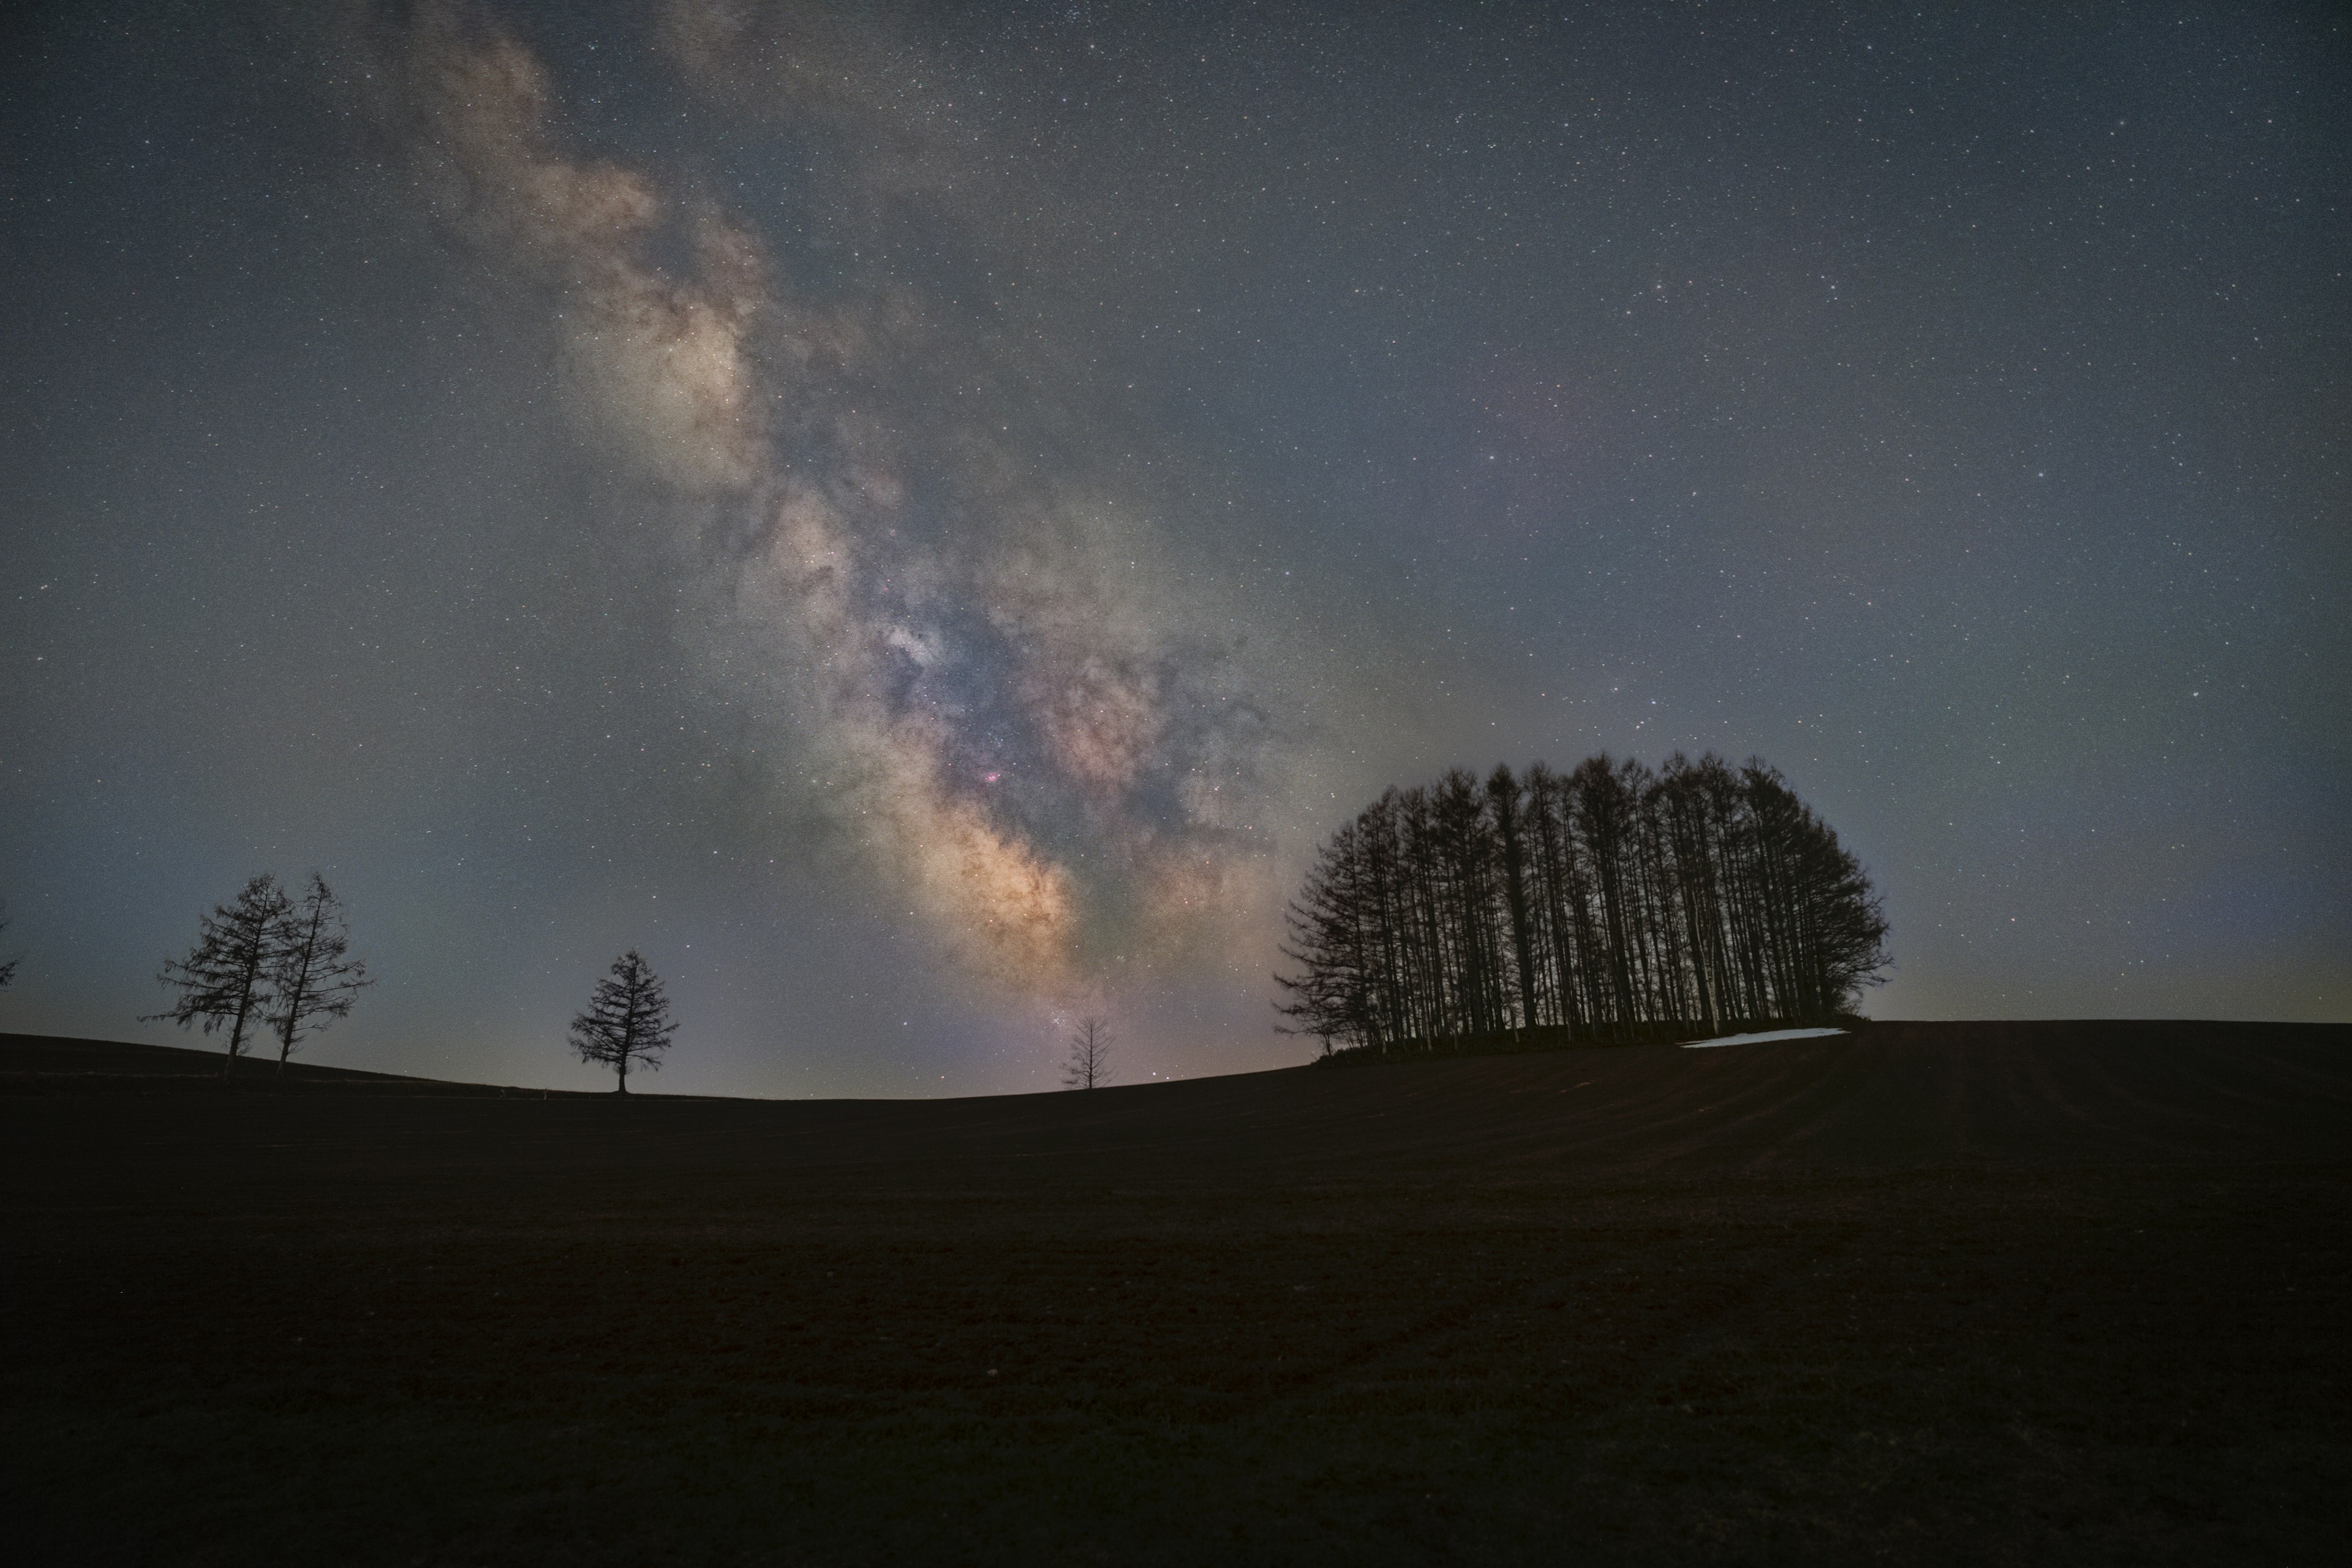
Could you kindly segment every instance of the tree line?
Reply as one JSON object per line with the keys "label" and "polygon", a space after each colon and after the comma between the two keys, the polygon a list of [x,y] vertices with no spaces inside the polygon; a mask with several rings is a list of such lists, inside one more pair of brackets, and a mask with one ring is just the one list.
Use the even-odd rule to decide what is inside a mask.
{"label": "tree line", "polygon": [[1389,790],[1324,843],[1298,896],[1287,907],[1280,1029],[1336,1046],[1411,1050],[1446,1041],[1546,1032],[1564,1040],[1627,1041],[1671,1032],[1822,1023],[1852,1009],[1887,963],[1887,921],[1863,867],[1777,771],[1755,757],[1737,769],[1711,752],[1695,762],[1677,752],[1658,770],[1601,753],[1561,774],[1538,762],[1517,775],[1501,765],[1484,782],[1457,767],[1429,786]]}

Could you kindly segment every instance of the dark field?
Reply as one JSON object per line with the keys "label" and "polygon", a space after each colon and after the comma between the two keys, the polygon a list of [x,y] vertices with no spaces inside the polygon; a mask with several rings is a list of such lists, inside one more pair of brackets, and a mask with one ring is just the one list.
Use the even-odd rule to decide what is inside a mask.
{"label": "dark field", "polygon": [[313,1071],[287,1091],[172,1076],[219,1061],[149,1047],[0,1044],[7,1175],[0,1469],[11,1561],[426,1563],[1590,1562],[2340,1563],[2352,1517],[2352,1026],[2100,1023],[1880,1025],[1861,1037],[1688,1052],[1649,1047],[1234,1078],[1068,1095],[898,1104],[536,1098]]}

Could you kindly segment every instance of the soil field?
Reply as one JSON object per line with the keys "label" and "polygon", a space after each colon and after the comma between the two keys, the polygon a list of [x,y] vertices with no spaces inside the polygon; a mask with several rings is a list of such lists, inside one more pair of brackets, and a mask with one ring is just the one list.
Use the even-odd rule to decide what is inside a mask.
{"label": "soil field", "polygon": [[2352,1026],[2172,1023],[1881,1024],[1858,1036],[1688,1051],[1649,1047],[1259,1075],[1060,1095],[929,1102],[786,1102],[518,1094],[317,1069],[219,1084],[216,1055],[20,1037],[0,1040],[0,1490],[12,1563],[2265,1563],[2341,1562],[2352,1507]]}

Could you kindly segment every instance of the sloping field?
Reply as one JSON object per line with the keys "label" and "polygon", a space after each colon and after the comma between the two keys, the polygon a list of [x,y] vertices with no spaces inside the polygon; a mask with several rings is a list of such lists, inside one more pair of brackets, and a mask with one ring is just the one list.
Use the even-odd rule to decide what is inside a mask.
{"label": "sloping field", "polygon": [[216,1055],[89,1042],[0,1042],[0,1142],[7,1149],[4,1500],[41,1562],[2296,1562],[2332,1556],[2352,1521],[2352,1027],[2188,1023],[1879,1025],[1860,1035],[1686,1051],[1655,1047],[1268,1074],[1071,1094],[930,1102],[770,1102],[521,1094],[313,1068],[282,1089],[262,1067],[222,1089]]}
{"label": "sloping field", "polygon": [[0,1035],[0,1094],[81,1095],[98,1093],[155,1095],[239,1093],[377,1093],[505,1097],[522,1092],[496,1086],[429,1079],[325,1066],[296,1058],[281,1065],[269,1054],[242,1054],[232,1066],[220,1052],[184,1047],[48,1036]]}

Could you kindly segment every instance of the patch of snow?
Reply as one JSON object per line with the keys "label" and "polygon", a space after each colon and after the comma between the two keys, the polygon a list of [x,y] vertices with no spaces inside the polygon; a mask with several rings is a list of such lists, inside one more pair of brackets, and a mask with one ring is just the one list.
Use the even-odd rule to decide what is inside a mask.
{"label": "patch of snow", "polygon": [[1703,1048],[1791,1039],[1840,1036],[1848,1032],[1838,1028],[1819,1027],[1740,1034],[1684,1043],[1682,1048]]}

